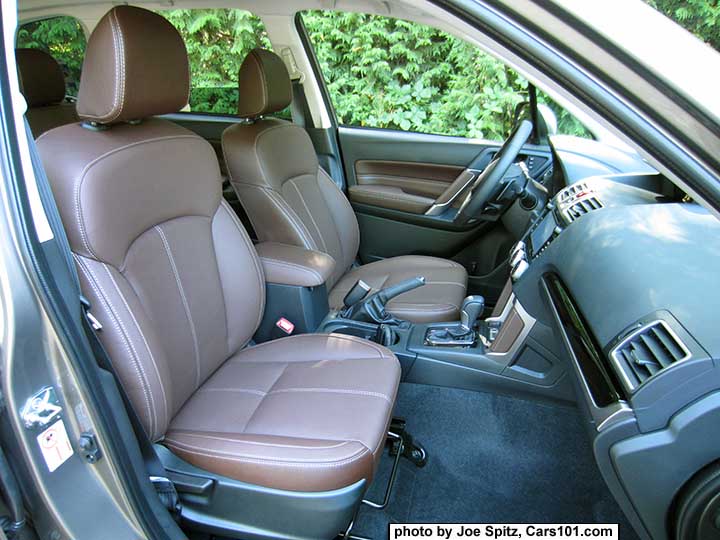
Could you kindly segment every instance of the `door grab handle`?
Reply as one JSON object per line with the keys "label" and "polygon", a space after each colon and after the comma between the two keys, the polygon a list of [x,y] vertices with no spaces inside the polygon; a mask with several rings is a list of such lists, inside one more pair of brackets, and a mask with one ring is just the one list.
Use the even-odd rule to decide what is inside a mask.
{"label": "door grab handle", "polygon": [[473,182],[481,172],[473,169],[465,169],[452,183],[436,200],[433,204],[425,213],[426,216],[438,216],[447,210],[458,198]]}

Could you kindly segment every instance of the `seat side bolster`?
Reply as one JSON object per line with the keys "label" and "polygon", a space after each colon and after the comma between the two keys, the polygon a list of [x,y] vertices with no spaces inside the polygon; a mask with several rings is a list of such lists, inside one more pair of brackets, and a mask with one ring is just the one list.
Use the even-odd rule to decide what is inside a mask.
{"label": "seat side bolster", "polygon": [[163,383],[170,380],[168,361],[147,318],[141,304],[122,274],[108,265],[74,254],[82,289],[91,302],[93,314],[103,326],[98,336],[112,359],[123,359],[114,362],[114,366],[149,438],[154,441],[161,439],[176,411],[172,386]]}
{"label": "seat side bolster", "polygon": [[360,243],[360,236],[359,225],[353,209],[344,193],[340,190],[332,179],[322,167],[318,167],[318,184],[321,192],[336,228],[342,253],[336,262],[336,267],[328,283],[328,289],[331,289],[356,261]]}

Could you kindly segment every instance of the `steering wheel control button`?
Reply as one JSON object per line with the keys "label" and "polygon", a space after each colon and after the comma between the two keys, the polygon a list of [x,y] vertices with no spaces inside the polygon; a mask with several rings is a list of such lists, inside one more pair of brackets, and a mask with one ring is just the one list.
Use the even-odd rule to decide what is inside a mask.
{"label": "steering wheel control button", "polygon": [[511,278],[514,283],[519,280],[529,268],[529,263],[525,260],[521,260],[513,269],[511,273]]}

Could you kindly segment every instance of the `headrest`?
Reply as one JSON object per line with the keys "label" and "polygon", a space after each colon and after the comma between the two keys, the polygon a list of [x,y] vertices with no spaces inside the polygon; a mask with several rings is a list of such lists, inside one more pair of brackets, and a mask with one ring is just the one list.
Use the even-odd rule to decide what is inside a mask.
{"label": "headrest", "polygon": [[82,119],[102,124],[108,124],[137,120],[151,116],[180,111],[188,102],[190,89],[188,59],[184,42],[175,28],[163,16],[141,8],[123,5],[112,8],[100,21],[90,36],[83,65],[77,104],[77,113]]}
{"label": "headrest", "polygon": [[29,107],[38,107],[57,104],[64,100],[66,93],[65,79],[61,66],[51,55],[44,51],[36,49],[16,49],[16,59],[21,90]]}
{"label": "headrest", "polygon": [[272,52],[257,47],[249,53],[240,68],[238,79],[239,88],[238,115],[245,118],[256,118],[266,114],[281,111],[291,103],[292,97],[292,87],[287,69],[281,58]]}

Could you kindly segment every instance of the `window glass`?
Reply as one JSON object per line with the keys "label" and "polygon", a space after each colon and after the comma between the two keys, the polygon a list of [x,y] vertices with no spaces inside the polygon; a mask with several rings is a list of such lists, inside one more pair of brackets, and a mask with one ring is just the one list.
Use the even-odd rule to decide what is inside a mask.
{"label": "window glass", "polygon": [[238,91],[237,84],[238,71],[247,54],[255,47],[272,49],[264,25],[258,17],[247,11],[236,9],[175,9],[161,12],[178,30],[184,39],[189,57],[191,76],[191,89],[189,111],[196,112],[227,114],[235,114],[237,110]]}
{"label": "window glass", "polygon": [[86,47],[86,38],[83,28],[77,19],[67,16],[60,16],[26,23],[21,25],[17,33],[16,46],[20,48],[34,48],[46,51],[58,61],[62,67],[65,75],[68,96],[77,96],[79,85],[81,69]]}
{"label": "window glass", "polygon": [[[340,124],[495,140],[503,140],[511,129],[516,105],[527,99],[527,81],[501,62],[469,43],[431,27],[407,21],[382,16],[328,11],[307,11],[302,16],[321,69]],[[558,117],[558,133],[592,137],[582,124],[543,94],[537,98],[551,107]]]}

